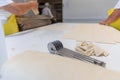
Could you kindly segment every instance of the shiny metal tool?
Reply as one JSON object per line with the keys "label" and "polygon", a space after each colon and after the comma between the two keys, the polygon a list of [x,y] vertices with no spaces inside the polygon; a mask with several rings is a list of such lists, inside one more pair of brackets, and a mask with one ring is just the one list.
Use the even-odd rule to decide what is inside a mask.
{"label": "shiny metal tool", "polygon": [[63,47],[63,44],[58,40],[48,43],[48,46],[47,46],[50,53],[58,55],[65,57],[67,57],[76,59],[87,62],[97,65],[102,66],[100,67],[105,67],[105,63],[96,59],[93,58],[80,53],[78,53],[69,49]]}

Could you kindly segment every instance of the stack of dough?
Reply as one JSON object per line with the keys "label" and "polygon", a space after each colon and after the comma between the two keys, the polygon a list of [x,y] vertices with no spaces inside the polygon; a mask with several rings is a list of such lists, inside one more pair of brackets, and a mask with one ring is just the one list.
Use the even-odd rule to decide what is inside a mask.
{"label": "stack of dough", "polygon": [[81,43],[77,44],[77,45],[75,49],[75,50],[88,56],[98,56],[96,57],[103,56],[108,56],[109,53],[108,53],[103,49],[98,46],[95,45],[91,43],[88,43],[84,41],[85,42],[83,42],[80,44]]}

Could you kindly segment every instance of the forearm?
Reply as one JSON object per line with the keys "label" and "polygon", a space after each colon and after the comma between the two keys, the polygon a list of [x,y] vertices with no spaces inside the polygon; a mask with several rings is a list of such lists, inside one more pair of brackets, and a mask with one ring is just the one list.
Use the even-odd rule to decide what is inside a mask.
{"label": "forearm", "polygon": [[108,24],[109,24],[113,22],[119,18],[120,16],[120,9],[117,9],[105,20],[107,25]]}
{"label": "forearm", "polygon": [[100,23],[100,24],[105,25],[110,25],[110,23],[111,23],[118,19],[119,17],[120,19],[120,9],[115,9],[113,13],[105,20],[101,22]]}
{"label": "forearm", "polygon": [[29,2],[25,2],[27,3],[13,3],[9,5],[2,7],[3,8],[8,11],[16,15],[22,15],[26,13],[30,10],[34,8],[34,7],[37,8],[38,4],[37,6],[37,2],[35,3]]}
{"label": "forearm", "polygon": [[14,7],[15,10],[18,10],[19,14],[18,12],[18,15],[22,15],[26,13],[32,9],[32,5],[31,5],[28,3],[16,3],[18,4],[13,4],[10,6]]}
{"label": "forearm", "polygon": [[13,4],[12,4],[2,7],[4,10],[8,11],[13,14],[17,15],[21,15],[24,14],[22,10],[20,9],[22,8],[19,8]]}

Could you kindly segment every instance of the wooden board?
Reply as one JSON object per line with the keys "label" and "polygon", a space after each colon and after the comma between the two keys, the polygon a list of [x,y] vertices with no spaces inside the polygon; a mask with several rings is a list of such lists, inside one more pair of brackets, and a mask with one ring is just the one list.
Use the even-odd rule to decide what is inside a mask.
{"label": "wooden board", "polygon": [[80,26],[75,26],[67,33],[63,36],[63,38],[72,39],[80,41],[91,41],[103,43],[111,43],[120,42],[120,35],[119,37],[120,32],[117,30],[111,27],[102,25],[95,23],[97,24],[93,23],[90,23],[86,24],[88,23],[83,24],[85,23],[78,25]]}
{"label": "wooden board", "polygon": [[43,26],[51,24],[51,22],[50,17],[43,15],[35,15],[33,16],[24,16],[18,17],[16,18],[19,25],[20,32],[21,31],[31,29]]}
{"label": "wooden board", "polygon": [[43,53],[44,52],[38,52],[28,51],[30,52],[26,52],[20,55],[18,55],[7,61],[4,65],[2,69],[2,80],[120,80],[120,73],[108,70],[102,67],[94,65],[95,64],[86,63],[79,60],[73,59],[68,58],[55,55]]}

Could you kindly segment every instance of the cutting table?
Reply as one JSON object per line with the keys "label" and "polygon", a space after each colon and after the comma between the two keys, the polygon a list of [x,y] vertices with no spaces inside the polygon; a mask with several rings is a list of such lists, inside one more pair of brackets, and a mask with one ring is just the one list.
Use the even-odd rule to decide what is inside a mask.
{"label": "cutting table", "polygon": [[[10,58],[16,55],[17,54],[21,53],[25,51],[34,51],[47,52],[47,53],[49,52],[47,46],[48,43],[55,40],[59,40],[63,43],[65,47],[69,49],[74,50],[74,49],[76,45],[76,41],[74,40],[66,39],[62,38],[63,34],[64,34],[70,30],[68,29],[70,29],[75,26],[79,25],[79,23],[58,23],[54,24],[42,27],[29,30],[17,33],[6,37],[6,41],[7,47],[8,57]],[[118,61],[120,61],[120,43],[110,44],[97,43],[93,42],[95,44],[106,50],[106,51],[110,53],[108,57],[93,57],[99,60],[104,61],[106,64],[106,68],[111,70],[118,71],[120,72],[120,65]]]}

